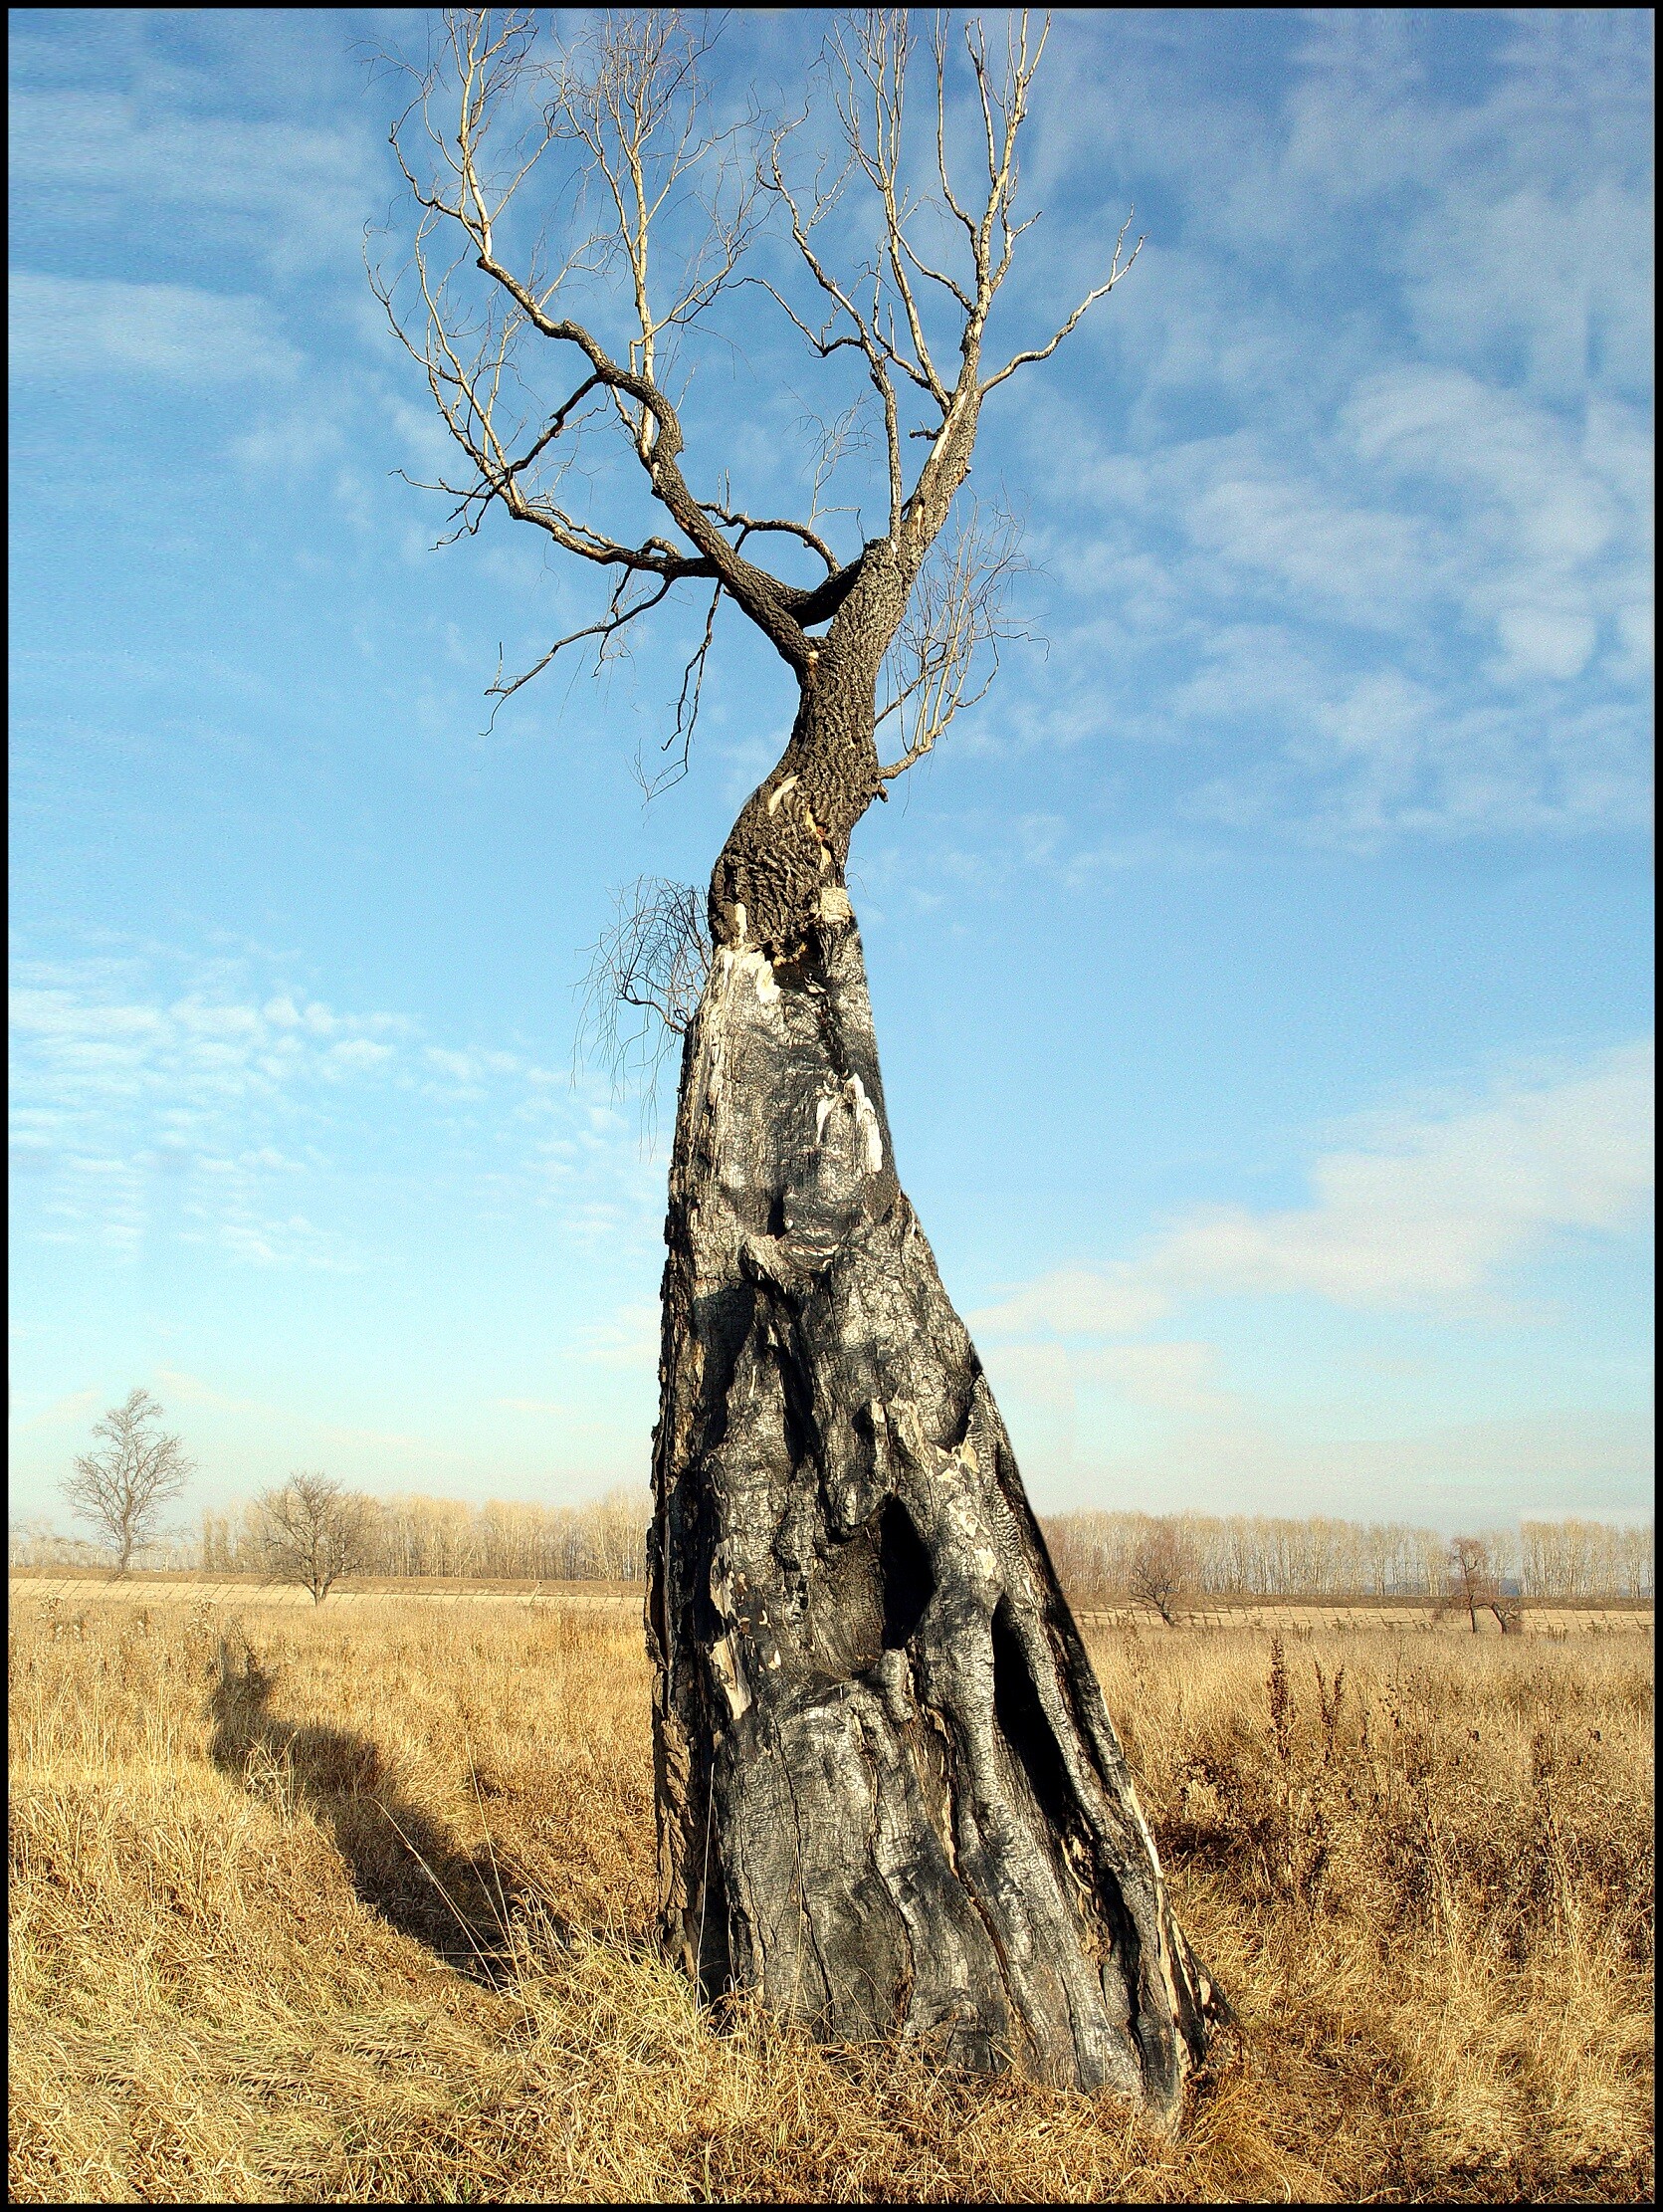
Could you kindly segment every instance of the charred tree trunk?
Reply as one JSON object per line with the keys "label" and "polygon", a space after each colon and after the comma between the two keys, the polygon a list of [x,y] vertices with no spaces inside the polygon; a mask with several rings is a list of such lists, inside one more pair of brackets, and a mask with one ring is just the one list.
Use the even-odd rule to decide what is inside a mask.
{"label": "charred tree trunk", "polygon": [[[1011,540],[941,539],[970,471],[982,403],[1021,369],[1044,362],[1127,273],[1123,223],[1108,267],[1047,338],[983,360],[990,314],[1032,215],[1017,218],[1018,144],[1045,38],[1016,23],[998,65],[977,24],[964,26],[986,174],[958,196],[936,131],[954,274],[918,251],[901,144],[908,11],[867,11],[825,45],[831,109],[875,248],[840,278],[821,224],[843,189],[792,176],[789,140],[807,114],[754,115],[756,164],[734,194],[690,178],[708,156],[725,175],[732,144],[700,117],[706,33],[628,10],[541,60],[531,11],[453,10],[392,142],[415,212],[409,319],[386,278],[375,288],[467,464],[450,519],[472,532],[492,505],[609,583],[606,609],[491,693],[504,700],[580,641],[605,650],[684,582],[715,590],[676,708],[686,748],[719,609],[728,603],[766,637],[801,687],[786,753],[736,821],[710,883],[713,967],[686,1048],[671,1187],[648,1623],[658,1667],[656,1747],[666,1937],[703,1988],[751,1987],[832,2039],[905,2031],[982,2068],[1014,2062],[1047,2083],[1117,2091],[1169,2115],[1220,2005],[1169,1918],[1146,1826],[980,1369],[894,1172],[858,937],[843,882],[851,832],[868,805],[937,742],[993,640]],[[767,208],[781,217],[811,310],[764,286],[818,359],[865,365],[888,468],[885,532],[844,561],[815,525],[842,433],[823,444],[808,521],[750,515],[694,491],[679,412],[657,380],[659,350],[730,289]],[[550,212],[577,179],[634,294],[633,333],[621,358],[572,313],[590,255],[514,262],[508,204],[557,146]],[[564,477],[607,424],[620,434],[672,536],[620,536],[565,505]],[[711,225],[690,253],[663,255],[654,221],[678,175]],[[811,586],[787,581],[757,556],[783,538],[826,570]],[[880,767],[874,687],[892,653],[883,719],[902,735]],[[947,112],[948,38],[939,24],[933,52],[936,122]],[[481,152],[500,119],[518,150],[500,166]]]}
{"label": "charred tree trunk", "polygon": [[712,883],[717,952],[684,1057],[670,1196],[647,1626],[656,1663],[655,1740],[663,1937],[705,1994],[749,1988],[829,2041],[907,2034],[977,2070],[1011,2065],[1056,2087],[1112,2090],[1168,2118],[1223,2007],[1172,1919],[1133,1780],[1030,1507],[985,1376],[895,1172],[858,932],[841,879],[849,828],[871,794],[869,716],[840,760],[825,758],[809,694],[782,764],[747,804]]}

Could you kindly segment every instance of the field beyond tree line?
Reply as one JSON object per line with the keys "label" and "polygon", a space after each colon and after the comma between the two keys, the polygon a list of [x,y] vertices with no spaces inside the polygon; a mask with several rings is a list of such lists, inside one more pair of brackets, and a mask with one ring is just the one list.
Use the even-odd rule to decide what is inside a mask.
{"label": "field beyond tree line", "polygon": [[648,1669],[634,1608],[549,1603],[438,1608],[390,1596],[344,1608],[136,1604],[35,1597],[19,1583],[10,1626],[12,2194],[16,2201],[1246,2201],[1641,2200],[1651,2193],[1651,1639],[1537,1640],[1137,1629],[1088,1634],[1109,1704],[1137,1773],[1179,1914],[1243,2021],[1172,2142],[1111,2103],[937,2073],[919,2049],[825,2051],[743,2007],[705,2017],[647,1941],[655,1904]]}

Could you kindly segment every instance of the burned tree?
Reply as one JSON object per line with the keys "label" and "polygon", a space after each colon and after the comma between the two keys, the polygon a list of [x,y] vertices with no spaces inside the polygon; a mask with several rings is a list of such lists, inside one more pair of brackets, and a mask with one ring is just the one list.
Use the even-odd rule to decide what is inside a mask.
{"label": "burned tree", "polygon": [[[674,14],[599,18],[576,47],[545,48],[528,14],[452,13],[394,142],[417,212],[407,283],[377,282],[466,465],[447,493],[456,537],[498,508],[602,579],[597,614],[492,688],[505,698],[571,647],[614,653],[641,617],[690,591],[696,628],[668,747],[684,767],[717,620],[730,606],[765,636],[794,681],[797,706],[777,762],[737,814],[704,900],[709,968],[686,1030],[671,1171],[648,1593],[664,1941],[704,1992],[748,1988],[830,2040],[903,2032],[975,2069],[1014,2064],[1045,2083],[1116,2093],[1170,2117],[1223,2006],[1174,1922],[1129,1769],[1028,1502],[988,1383],[898,1179],[846,867],[855,825],[987,678],[1004,628],[998,587],[1018,556],[1005,522],[957,514],[984,406],[1013,376],[1046,359],[1132,265],[1125,225],[1094,286],[1045,335],[993,349],[988,323],[1018,246],[1017,149],[1044,41],[1019,22],[996,63],[979,25],[935,29],[924,115],[929,194],[913,182],[908,82],[915,47],[904,14],[866,14],[831,31],[822,72],[838,162],[801,161],[806,119],[718,126],[701,77],[705,39]],[[745,285],[746,314],[774,316],[834,375],[851,364],[871,406],[882,528],[846,553],[823,489],[851,446],[846,412],[812,461],[814,491],[801,520],[746,506],[722,473],[695,479],[677,361]],[[659,890],[642,929],[617,940],[632,1000],[688,1016],[684,961],[699,928]],[[533,238],[521,210],[545,174],[555,212]],[[964,190],[950,148],[967,113],[977,182]],[[625,484],[592,471],[610,437]]]}

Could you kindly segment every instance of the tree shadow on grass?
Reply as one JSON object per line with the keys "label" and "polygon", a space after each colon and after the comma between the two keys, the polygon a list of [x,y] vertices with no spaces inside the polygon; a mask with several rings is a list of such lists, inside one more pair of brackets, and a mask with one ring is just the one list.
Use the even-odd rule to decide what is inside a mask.
{"label": "tree shadow on grass", "polygon": [[444,1963],[468,1977],[496,1986],[507,1973],[514,1908],[524,1887],[489,1847],[479,1855],[466,1854],[438,1820],[404,1795],[386,1758],[371,1739],[341,1728],[292,1722],[270,1710],[278,1670],[263,1667],[252,1649],[222,1639],[212,1675],[210,1756],[218,1768],[283,1812],[304,1804],[328,1823],[358,1898],[391,1926],[420,1942]]}

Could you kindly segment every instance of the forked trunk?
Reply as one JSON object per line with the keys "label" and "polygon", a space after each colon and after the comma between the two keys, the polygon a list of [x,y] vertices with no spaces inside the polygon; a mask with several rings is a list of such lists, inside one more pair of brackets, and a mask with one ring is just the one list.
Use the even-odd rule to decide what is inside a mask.
{"label": "forked trunk", "polygon": [[[663,1937],[705,1994],[748,1988],[825,2040],[917,2036],[975,2070],[1011,2066],[1059,2088],[1112,2090],[1169,2119],[1223,2006],[1173,1921],[1131,1775],[1030,1507],[985,1376],[895,1172],[858,932],[841,881],[845,830],[803,926],[761,947],[724,929],[685,1052],[671,1180],[647,1624],[656,1661],[655,1743]],[[740,817],[777,818],[790,754]]]}

